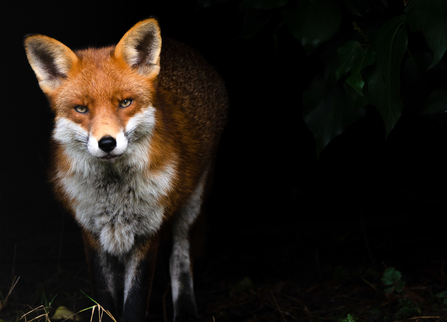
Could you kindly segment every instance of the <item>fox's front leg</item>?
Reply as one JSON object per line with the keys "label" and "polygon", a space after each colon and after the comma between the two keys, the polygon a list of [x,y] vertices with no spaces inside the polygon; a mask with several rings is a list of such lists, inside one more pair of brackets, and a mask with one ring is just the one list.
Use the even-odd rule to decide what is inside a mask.
{"label": "fox's front leg", "polygon": [[[146,320],[152,282],[159,242],[159,238],[157,234],[150,238],[137,241],[131,251],[127,254],[120,256],[111,255],[106,252],[102,252],[99,247],[95,247],[99,243],[88,233],[84,231],[83,236],[93,292],[94,300],[111,313],[116,320],[124,322],[141,322]],[[104,312],[102,316],[102,321],[112,321]]]}
{"label": "fox's front leg", "polygon": [[145,321],[147,318],[147,314],[156,260],[159,243],[159,236],[158,233],[150,239],[144,241],[138,242],[131,252],[126,256],[125,263],[124,286],[124,301],[122,322],[134,322]]}
{"label": "fox's front leg", "polygon": [[[120,285],[118,275],[119,277],[120,264],[117,258],[102,251],[99,246],[99,241],[91,234],[84,230],[82,234],[83,237],[85,252],[89,270],[91,284],[93,291],[93,299],[112,314],[116,319],[121,312],[119,302],[119,295],[122,288]],[[102,321],[112,321],[106,313],[97,311],[95,319],[96,321],[98,314],[103,314]]]}

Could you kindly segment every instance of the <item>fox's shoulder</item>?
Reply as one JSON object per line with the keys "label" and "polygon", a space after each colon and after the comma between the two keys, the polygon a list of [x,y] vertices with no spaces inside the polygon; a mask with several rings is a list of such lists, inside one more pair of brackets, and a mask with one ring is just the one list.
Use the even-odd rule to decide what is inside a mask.
{"label": "fox's shoulder", "polygon": [[[213,124],[214,130],[218,132],[223,128],[226,122],[226,116],[229,103],[225,83],[216,69],[196,50],[190,46],[176,40],[164,37],[163,40],[160,59],[159,87],[161,92],[167,93],[179,103],[174,106],[183,107],[186,114],[190,114],[190,120],[201,121],[197,118],[197,114],[203,116],[200,120],[207,120],[208,124]],[[214,103],[210,106],[209,101]]]}

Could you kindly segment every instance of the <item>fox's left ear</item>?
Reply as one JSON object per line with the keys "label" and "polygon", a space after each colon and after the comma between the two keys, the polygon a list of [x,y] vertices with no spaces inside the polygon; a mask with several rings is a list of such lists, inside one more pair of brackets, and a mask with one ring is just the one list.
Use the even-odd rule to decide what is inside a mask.
{"label": "fox's left ear", "polygon": [[160,67],[159,67],[161,47],[161,40],[160,29],[157,20],[153,18],[150,18],[139,22],[125,34],[117,45],[115,51],[115,57],[119,59],[123,59],[126,63],[137,70],[141,74],[147,76],[151,75],[155,76],[158,75]]}

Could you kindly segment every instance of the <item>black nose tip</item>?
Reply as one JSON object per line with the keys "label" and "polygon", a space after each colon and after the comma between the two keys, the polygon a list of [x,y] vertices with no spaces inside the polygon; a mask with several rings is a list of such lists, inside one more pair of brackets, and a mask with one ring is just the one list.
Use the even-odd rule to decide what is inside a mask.
{"label": "black nose tip", "polygon": [[113,137],[107,136],[102,138],[101,138],[99,142],[98,143],[99,148],[105,152],[108,153],[112,151],[116,146],[116,141]]}

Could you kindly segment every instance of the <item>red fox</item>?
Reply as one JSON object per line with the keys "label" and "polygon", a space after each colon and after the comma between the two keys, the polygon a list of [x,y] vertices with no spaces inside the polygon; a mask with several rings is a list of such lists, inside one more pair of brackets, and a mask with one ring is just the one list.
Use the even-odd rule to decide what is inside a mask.
{"label": "red fox", "polygon": [[138,23],[124,35],[117,45],[98,49],[72,50],[58,41],[43,35],[27,35],[24,44],[28,60],[37,77],[40,86],[47,97],[55,118],[52,140],[54,151],[51,177],[56,195],[80,225],[95,299],[114,315],[126,322],[145,321],[161,229],[169,226],[172,232],[172,253],[169,261],[174,312],[174,321],[195,320],[198,316],[194,297],[190,255],[189,230],[201,212],[202,205],[210,180],[217,145],[226,121],[228,98],[223,81],[214,69],[196,52],[182,43],[167,39],[162,40],[158,23],[154,17]]}

